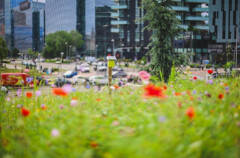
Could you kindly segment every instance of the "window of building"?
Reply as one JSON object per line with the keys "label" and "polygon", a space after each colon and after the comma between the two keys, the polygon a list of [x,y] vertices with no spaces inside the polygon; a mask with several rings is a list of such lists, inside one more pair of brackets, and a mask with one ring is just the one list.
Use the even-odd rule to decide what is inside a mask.
{"label": "window of building", "polygon": [[213,6],[214,5],[216,4],[216,0],[211,1],[213,2]]}
{"label": "window of building", "polygon": [[236,11],[237,10],[233,11],[233,25],[236,25]]}
{"label": "window of building", "polygon": [[238,10],[238,0],[235,0],[235,10]]}
{"label": "window of building", "polygon": [[229,10],[232,10],[232,0],[229,0]]}
{"label": "window of building", "polygon": [[223,23],[224,27],[226,23],[226,13],[227,12],[223,11]]}
{"label": "window of building", "polygon": [[216,25],[216,20],[217,12],[214,11],[213,14],[213,25]]}
{"label": "window of building", "polygon": [[225,7],[225,0],[221,0],[221,9],[224,10],[226,9],[224,9]]}
{"label": "window of building", "polygon": [[236,37],[237,31],[237,27],[235,27],[234,30],[234,39],[236,39],[237,35]]}
{"label": "window of building", "polygon": [[225,39],[225,26],[223,26],[222,31],[222,38]]}
{"label": "window of building", "polygon": [[[230,9],[228,11],[228,39],[231,39],[231,17],[230,14],[231,16],[230,12],[231,13]],[[230,4],[230,3],[228,4],[230,5],[229,7],[230,8],[232,7],[230,7],[231,5]],[[232,3],[232,0],[229,0],[229,2],[231,1]]]}

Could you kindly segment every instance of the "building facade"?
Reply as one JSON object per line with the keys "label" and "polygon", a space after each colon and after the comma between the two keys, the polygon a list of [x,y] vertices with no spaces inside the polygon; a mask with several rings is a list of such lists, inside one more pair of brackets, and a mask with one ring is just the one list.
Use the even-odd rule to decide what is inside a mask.
{"label": "building facade", "polygon": [[47,0],[46,3],[46,34],[53,33],[57,31],[67,31],[76,30],[82,34],[85,42],[84,48],[81,50],[76,50],[82,55],[91,55],[97,56],[97,49],[99,48],[98,53],[99,51],[99,56],[103,55],[102,48],[103,50],[103,42],[101,41],[103,37],[97,37],[102,36],[101,27],[105,24],[106,20],[105,18],[110,18],[110,16],[104,13],[104,6],[108,7],[112,3],[111,0]]}
{"label": "building facade", "polygon": [[190,54],[191,58],[191,62],[200,62],[200,63],[204,60],[208,60],[210,57],[210,53],[209,55],[208,51],[209,31],[209,24],[208,26],[209,19],[208,15],[209,9],[208,5],[209,1],[207,0],[173,0],[174,2],[172,9],[176,12],[177,16],[177,17],[180,21],[180,27],[185,30],[179,35],[181,36],[176,37],[176,40],[174,41],[175,53],[186,53]]}
{"label": "building facade", "polygon": [[85,42],[84,48],[81,50],[77,50],[83,54],[90,53],[95,51],[95,0],[82,0],[49,0],[47,1],[46,2],[46,34],[55,33],[53,32],[62,31],[68,31],[76,30],[82,34]]}
{"label": "building facade", "polygon": [[[20,52],[27,52],[28,49],[32,49],[35,51],[41,51],[44,41],[44,10],[45,4],[36,0],[11,0],[7,1],[5,0],[4,3],[4,23],[3,25],[4,31],[3,33],[8,46],[10,50],[16,48],[20,50]],[[2,21],[0,24],[1,25]]]}
{"label": "building facade", "polygon": [[98,7],[97,5],[95,10],[96,16],[96,46],[97,56],[99,57],[108,56],[106,55],[112,52],[112,41],[111,43],[112,38],[110,30],[111,30],[111,8],[105,4],[102,5],[98,4]]}
{"label": "building facade", "polygon": [[45,10],[46,14],[46,34],[48,34],[63,30],[66,31],[76,30],[77,21],[76,10],[76,0],[47,0],[46,2],[46,6]]}
{"label": "building facade", "polygon": [[[229,58],[226,60],[234,60],[234,61],[239,63],[240,57],[239,43],[240,35],[240,0],[220,0],[218,1],[214,0],[210,0],[209,3],[210,10],[209,15],[210,21],[209,19],[210,32],[213,39],[209,45],[209,51],[212,55],[215,63],[223,63],[228,62],[223,58]],[[223,55],[226,54],[226,50],[227,46],[231,48],[231,52],[229,56],[227,57]],[[237,53],[238,55],[235,54]]]}
{"label": "building facade", "polygon": [[0,37],[5,37],[5,29],[4,20],[5,22],[4,13],[4,7],[5,9],[4,4],[4,0],[0,0]]}
{"label": "building facade", "polygon": [[240,27],[240,0],[222,0],[218,1],[214,0],[210,0],[209,7],[210,5],[210,11],[209,15],[210,21],[210,31],[216,38],[216,42],[219,43],[234,43],[236,42],[236,38],[239,37],[240,33],[239,29]]}
{"label": "building facade", "polygon": [[114,54],[121,54],[116,56],[121,56],[124,58],[129,58],[133,59],[140,58],[145,54],[147,45],[149,42],[150,33],[146,31],[143,31],[145,24],[141,19],[142,18],[144,14],[144,9],[143,11],[141,0],[114,0],[114,5],[111,6],[112,11],[111,16],[112,17],[111,24],[111,31],[113,40],[112,40],[114,47]]}

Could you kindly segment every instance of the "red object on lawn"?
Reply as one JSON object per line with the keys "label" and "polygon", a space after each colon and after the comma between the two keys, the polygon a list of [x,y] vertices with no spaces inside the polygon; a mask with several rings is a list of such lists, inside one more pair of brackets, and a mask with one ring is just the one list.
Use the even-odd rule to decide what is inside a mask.
{"label": "red object on lawn", "polygon": [[212,74],[213,72],[213,70],[211,68],[209,71],[208,69],[208,74]]}
{"label": "red object on lawn", "polygon": [[1,76],[1,84],[4,86],[18,86],[27,85],[28,83],[27,84],[27,79],[29,76],[28,74],[24,73],[2,73]]}

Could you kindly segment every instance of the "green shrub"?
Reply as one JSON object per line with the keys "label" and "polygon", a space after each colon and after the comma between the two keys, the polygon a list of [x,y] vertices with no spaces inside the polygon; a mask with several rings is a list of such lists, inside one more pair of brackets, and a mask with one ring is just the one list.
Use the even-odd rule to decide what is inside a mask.
{"label": "green shrub", "polygon": [[59,70],[59,68],[54,68],[53,67],[52,72],[58,72]]}
{"label": "green shrub", "polygon": [[212,64],[208,64],[207,63],[206,68],[211,68],[212,66]]}

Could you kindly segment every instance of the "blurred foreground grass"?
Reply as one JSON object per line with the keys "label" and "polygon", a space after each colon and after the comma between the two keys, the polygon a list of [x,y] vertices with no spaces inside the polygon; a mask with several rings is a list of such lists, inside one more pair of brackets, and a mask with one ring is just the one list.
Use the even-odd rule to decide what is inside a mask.
{"label": "blurred foreground grass", "polygon": [[[166,158],[196,157],[219,158],[236,158],[240,157],[240,101],[239,78],[219,80],[207,83],[203,81],[179,80],[174,83],[169,83],[165,92],[168,98],[156,98],[150,99],[143,96],[144,92],[143,88],[124,87],[115,90],[110,98],[107,90],[97,91],[91,89],[87,92],[81,92],[77,90],[64,97],[54,96],[51,92],[44,94],[27,98],[24,93],[22,97],[8,98],[2,98],[0,106],[0,157],[17,157],[26,158],[30,157],[39,158],[61,157],[68,158],[74,157],[85,158],[147,158],[157,158],[161,157]],[[189,107],[194,108],[194,117],[191,119],[185,114]],[[27,117],[22,117],[21,110],[22,106],[31,112]],[[158,86],[165,86],[162,82]]]}

